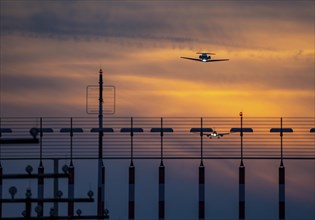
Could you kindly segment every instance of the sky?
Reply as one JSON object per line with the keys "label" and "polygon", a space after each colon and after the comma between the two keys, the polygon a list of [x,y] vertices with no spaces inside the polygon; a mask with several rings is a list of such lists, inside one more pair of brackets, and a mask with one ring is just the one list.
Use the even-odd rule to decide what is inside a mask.
{"label": "sky", "polygon": [[[254,1],[183,1],[179,0],[167,1],[94,1],[14,1],[0,0],[0,117],[21,116],[44,117],[91,116],[86,113],[86,86],[98,84],[99,69],[102,67],[105,85],[115,85],[116,95],[115,116],[168,117],[188,116],[203,117],[226,117],[237,116],[241,110],[245,116],[270,117],[315,117],[315,4],[313,0],[291,1],[272,0]],[[208,203],[207,215],[214,219],[230,219],[237,216],[237,190],[234,189],[238,181],[238,161],[207,161],[207,181],[211,186],[206,196]],[[277,178],[278,160],[265,165],[266,161],[250,161],[247,168],[248,194],[248,218],[253,219],[277,219]],[[196,194],[192,185],[197,178],[198,161],[169,161],[167,166],[168,196],[167,212],[170,219],[194,219]],[[287,163],[289,176],[288,195],[288,219],[313,219],[315,198],[313,191],[315,166],[313,161],[303,162],[291,161]],[[127,171],[128,161],[106,161],[112,179],[108,179],[110,209],[116,219],[123,219],[127,214],[127,206],[119,202],[127,199]],[[154,190],[157,174],[157,161],[142,161],[138,163],[139,174],[148,177],[140,179],[137,187],[147,197],[139,201],[138,213],[140,219],[156,216],[156,196],[148,196]],[[229,62],[203,63],[180,59],[181,56],[197,57],[196,52],[215,52],[214,58],[229,58]],[[82,173],[77,176],[83,181],[90,175],[88,167],[94,164],[82,163]],[[13,167],[8,161],[5,167]],[[180,206],[185,212],[177,211]],[[183,167],[188,171],[183,173]]]}
{"label": "sky", "polygon": [[[85,108],[86,104],[86,85],[97,85],[99,68],[103,68],[105,84],[116,86],[116,116],[237,116],[241,110],[248,116],[314,116],[314,1],[199,1],[195,2],[187,1],[50,1],[43,3],[36,1],[1,1],[1,111],[4,116],[24,116],[41,115],[46,116],[65,115],[86,116]],[[229,62],[203,63],[180,59],[179,56],[194,57],[196,52],[216,52],[215,58],[230,58]]]}

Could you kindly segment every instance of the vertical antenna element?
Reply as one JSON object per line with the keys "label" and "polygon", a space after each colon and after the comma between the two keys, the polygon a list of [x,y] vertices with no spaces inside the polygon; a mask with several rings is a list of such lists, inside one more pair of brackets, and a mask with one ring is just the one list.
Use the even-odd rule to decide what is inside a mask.
{"label": "vertical antenna element", "polygon": [[99,142],[98,163],[98,205],[97,212],[100,220],[104,213],[104,181],[105,177],[104,176],[105,168],[102,160],[103,156],[103,78],[102,74],[103,72],[101,68],[100,67],[99,74],[99,113],[98,117],[99,121]]}
{"label": "vertical antenna element", "polygon": [[281,165],[279,166],[283,166],[283,133],[282,122],[282,118],[281,116],[280,123],[280,129],[281,127],[280,132],[281,146]]}
{"label": "vertical antenna element", "polygon": [[285,218],[285,168],[283,164],[283,131],[282,116],[280,119],[280,130],[281,148],[281,161],[279,169],[279,220],[284,220]]}
{"label": "vertical antenna element", "polygon": [[245,168],[243,162],[243,114],[241,111],[239,114],[241,121],[241,127],[240,131],[241,141],[241,163],[239,169],[239,220],[244,220],[245,218]]}
{"label": "vertical antenna element", "polygon": [[200,127],[200,138],[201,156],[201,160],[199,168],[199,201],[198,208],[199,206],[198,214],[199,220],[204,220],[205,218],[205,168],[203,164],[203,119],[201,116],[200,122],[201,126]]}
{"label": "vertical antenna element", "polygon": [[130,131],[131,139],[131,163],[133,167],[133,117],[131,117],[131,133]]}
{"label": "vertical antenna element", "polygon": [[240,113],[239,116],[240,114],[241,124],[241,128],[240,132],[241,140],[241,166],[243,166],[243,114],[241,111]]}
{"label": "vertical antenna element", "polygon": [[160,134],[161,138],[161,164],[163,164],[163,119],[161,116],[161,130]]}
{"label": "vertical antenna element", "polygon": [[161,127],[160,131],[161,145],[161,160],[159,170],[159,202],[158,207],[159,219],[162,220],[165,218],[165,168],[163,162],[163,119],[161,116]]}
{"label": "vertical antenna element", "polygon": [[72,158],[73,156],[73,121],[71,116],[70,121],[70,166],[74,165],[73,164]]}
{"label": "vertical antenna element", "polygon": [[42,122],[42,117],[40,117],[40,164],[42,164],[42,139],[43,135]]}
{"label": "vertical antenna element", "polygon": [[201,165],[203,165],[203,119],[201,116],[201,124],[200,137],[201,139],[200,138],[201,146]]}

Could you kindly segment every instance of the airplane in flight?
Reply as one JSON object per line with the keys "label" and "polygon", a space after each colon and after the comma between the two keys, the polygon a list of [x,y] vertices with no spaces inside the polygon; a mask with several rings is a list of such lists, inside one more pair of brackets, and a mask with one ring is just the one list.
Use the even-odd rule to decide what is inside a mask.
{"label": "airplane in flight", "polygon": [[213,132],[209,134],[205,134],[209,139],[216,138],[220,139],[222,137],[225,135],[231,134],[229,133],[218,133],[217,131],[213,130]]}
{"label": "airplane in flight", "polygon": [[179,58],[187,59],[195,61],[204,62],[212,62],[223,61],[227,61],[230,59],[211,59],[211,56],[208,55],[216,55],[213,53],[204,52],[200,53],[198,52],[195,54],[199,54],[199,58],[182,57]]}

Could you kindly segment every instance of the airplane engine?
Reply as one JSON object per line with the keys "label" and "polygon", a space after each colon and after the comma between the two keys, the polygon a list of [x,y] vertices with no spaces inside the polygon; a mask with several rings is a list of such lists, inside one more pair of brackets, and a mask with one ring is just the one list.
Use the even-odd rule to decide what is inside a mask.
{"label": "airplane engine", "polygon": [[202,59],[202,56],[200,54],[199,58]]}
{"label": "airplane engine", "polygon": [[208,56],[208,60],[212,59],[211,58],[211,56]]}

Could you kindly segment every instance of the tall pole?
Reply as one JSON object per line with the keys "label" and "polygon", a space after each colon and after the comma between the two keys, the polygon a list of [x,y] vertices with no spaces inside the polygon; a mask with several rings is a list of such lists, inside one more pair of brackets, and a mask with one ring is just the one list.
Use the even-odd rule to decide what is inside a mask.
{"label": "tall pole", "polygon": [[199,220],[204,220],[205,216],[205,168],[203,162],[203,118],[201,118],[201,126],[200,135],[201,153],[201,160],[199,168]]}
{"label": "tall pole", "polygon": [[133,163],[133,118],[131,118],[131,133],[130,131],[131,139],[131,160],[129,168],[129,199],[128,212],[128,216],[129,220],[134,220],[135,218],[135,167]]}
{"label": "tall pole", "polygon": [[71,116],[70,123],[70,164],[68,172],[69,172],[68,187],[68,200],[69,198],[68,207],[68,215],[69,217],[73,217],[74,215],[74,167],[72,159],[73,143],[73,123],[72,118]]}
{"label": "tall pole", "polygon": [[281,160],[279,170],[279,220],[284,220],[285,218],[285,168],[283,162],[283,142],[282,137],[283,139],[282,121],[282,116],[281,118],[281,127],[280,131],[281,147]]}
{"label": "tall pole", "polygon": [[[54,175],[55,173],[56,177],[54,177],[53,182],[54,180],[53,184],[54,190],[54,198],[57,199],[58,197],[59,181],[57,176],[58,174],[59,163],[59,159],[55,158],[53,159],[54,169]],[[56,202],[55,200],[54,205],[55,216],[58,216],[59,212],[59,208],[57,200]]]}
{"label": "tall pole", "polygon": [[[2,200],[2,196],[3,182],[3,168],[0,160],[0,200]],[[0,201],[0,220],[2,217],[2,201]]]}
{"label": "tall pole", "polygon": [[239,169],[239,220],[244,220],[245,218],[245,167],[243,161],[243,116],[242,112],[240,112],[241,124],[240,137],[241,135],[241,161]]}
{"label": "tall pole", "polygon": [[283,137],[282,122],[282,116],[280,119],[280,127],[281,125],[280,129],[281,127],[280,132],[280,138],[281,144],[280,142],[281,146],[280,144],[281,150],[280,148],[281,154],[281,161],[280,166],[283,166]]}
{"label": "tall pole", "polygon": [[159,219],[162,220],[165,218],[165,167],[163,161],[163,118],[161,118],[161,130],[160,134],[161,138],[161,158],[159,170]]}
{"label": "tall pole", "polygon": [[68,215],[69,217],[73,217],[74,215],[74,167],[72,162],[71,162],[68,170],[69,174],[68,185],[68,200],[69,198],[68,205]]}
{"label": "tall pole", "polygon": [[103,72],[101,68],[99,71],[99,113],[98,117],[99,121],[99,142],[98,163],[98,205],[97,212],[99,217],[104,215],[104,194],[105,168],[103,162],[103,78],[102,74]]}
{"label": "tall pole", "polygon": [[[2,196],[3,182],[3,169],[1,161],[2,157],[1,159],[1,142],[0,144],[0,200],[2,200]],[[2,201],[0,201],[0,218],[2,218]],[[1,115],[0,116],[0,140],[2,136],[1,123]],[[1,97],[0,99],[0,107],[1,109]],[[1,110],[0,109],[0,114],[1,114]],[[1,89],[1,84],[0,87]]]}
{"label": "tall pole", "polygon": [[43,215],[44,205],[43,201],[44,197],[44,169],[42,161],[42,143],[43,133],[42,122],[42,118],[40,118],[40,163],[38,169],[38,206],[42,207],[40,212],[38,212],[38,217],[42,217]]}
{"label": "tall pole", "polygon": [[31,194],[31,189],[27,189],[26,191],[25,208],[25,217],[26,219],[30,219],[31,217],[32,204],[31,200],[32,192]]}

